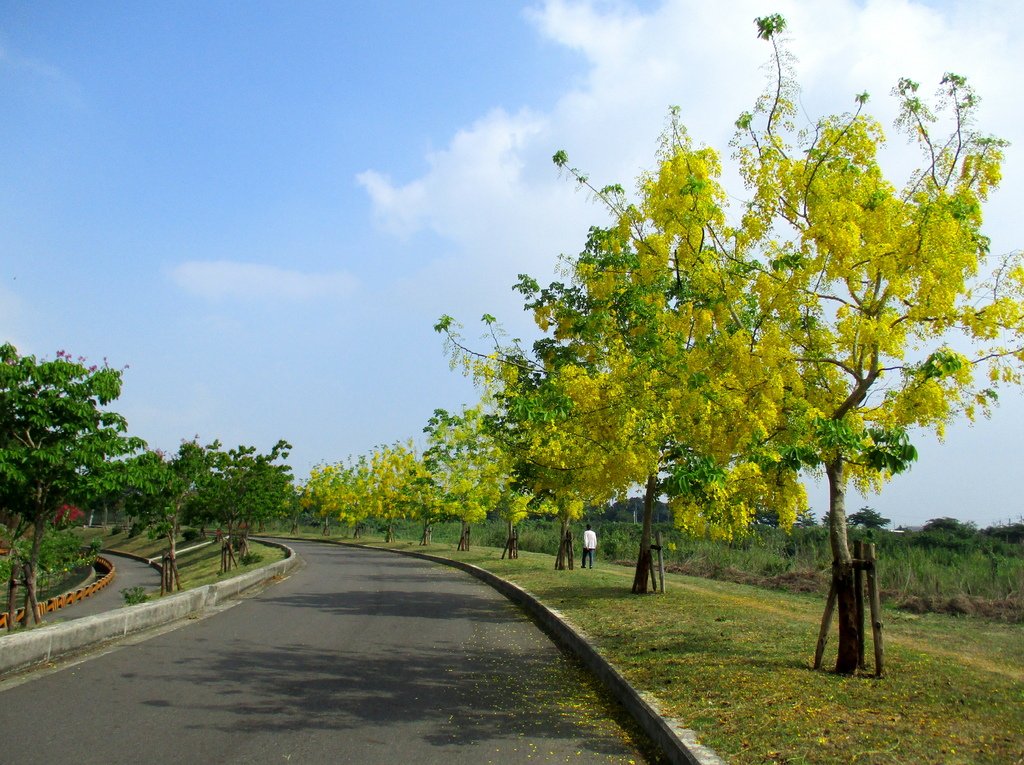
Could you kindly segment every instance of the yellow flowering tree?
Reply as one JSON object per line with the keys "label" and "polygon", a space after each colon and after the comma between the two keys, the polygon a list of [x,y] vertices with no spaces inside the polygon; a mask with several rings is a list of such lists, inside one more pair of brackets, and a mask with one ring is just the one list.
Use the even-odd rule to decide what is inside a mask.
{"label": "yellow flowering tree", "polygon": [[423,474],[420,468],[421,464],[411,441],[378,447],[369,458],[366,484],[362,499],[367,515],[384,523],[386,527],[385,542],[394,541],[394,522],[413,515]]}
{"label": "yellow flowering tree", "polygon": [[359,536],[359,525],[365,517],[365,509],[360,500],[365,490],[367,481],[368,467],[364,457],[331,464],[317,465],[312,469],[303,489],[300,501],[304,509],[320,514],[324,521],[323,533],[328,535],[330,519],[334,519],[353,528],[354,536]]}
{"label": "yellow flowering tree", "polygon": [[496,443],[485,430],[482,407],[464,408],[457,416],[442,409],[435,410],[424,430],[428,437],[428,445],[424,455],[424,462],[448,516],[458,518],[462,524],[458,550],[469,550],[471,525],[485,520],[488,512],[497,508],[509,476],[504,469],[504,460]]}
{"label": "yellow flowering tree", "polygon": [[829,531],[834,560],[833,587],[838,597],[840,633],[837,672],[856,670],[859,627],[855,621],[853,563],[846,537],[845,489],[851,481],[863,490],[878,489],[888,477],[905,469],[917,457],[907,431],[926,427],[941,436],[951,418],[990,412],[998,384],[1019,383],[1024,344],[1024,273],[1019,252],[989,263],[989,240],[982,234],[982,205],[1001,178],[1004,142],[978,132],[973,126],[978,98],[962,76],[947,73],[942,79],[935,110],[918,94],[918,84],[903,78],[893,91],[901,106],[897,127],[922,149],[923,163],[901,188],[886,178],[877,154],[885,139],[880,125],[862,112],[868,96],[858,96],[856,113],[825,117],[803,132],[795,131],[797,87],[790,74],[780,36],[786,22],[778,15],[757,20],[759,35],[773,45],[774,77],[754,111],[740,116],[735,145],[742,175],[752,195],[734,239],[766,363],[778,367],[786,380],[781,398],[790,420],[791,448],[779,452],[778,460],[823,471],[830,487]]}
{"label": "yellow flowering tree", "polygon": [[732,535],[747,527],[760,507],[773,507],[786,527],[805,504],[799,472],[823,472],[830,489],[829,529],[840,624],[837,672],[855,671],[860,630],[854,619],[853,563],[846,537],[845,489],[849,483],[874,490],[917,458],[908,432],[925,427],[941,435],[952,417],[989,413],[999,384],[1019,383],[1024,350],[1024,273],[1019,252],[989,263],[989,242],[981,231],[982,205],[1000,180],[1004,143],[974,130],[977,97],[962,76],[944,75],[935,111],[918,94],[918,84],[901,79],[894,92],[901,106],[898,128],[921,147],[924,162],[902,187],[888,180],[877,157],[884,131],[862,111],[868,96],[857,96],[855,113],[826,116],[803,130],[795,128],[797,89],[780,36],[786,22],[778,15],[757,19],[758,35],[773,46],[770,85],[753,110],[740,116],[733,148],[750,198],[730,221],[719,156],[712,148],[694,146],[674,109],[653,172],[641,176],[635,203],[617,186],[594,188],[560,151],[554,159],[612,211],[612,226],[592,229],[584,252],[566,265],[572,281],[543,288],[524,276],[519,286],[546,336],[528,351],[498,342],[494,354],[474,357],[452,333],[450,318],[438,325],[473,370],[500,383],[503,422],[540,478],[592,497],[639,483],[669,496],[676,522],[690,530]]}

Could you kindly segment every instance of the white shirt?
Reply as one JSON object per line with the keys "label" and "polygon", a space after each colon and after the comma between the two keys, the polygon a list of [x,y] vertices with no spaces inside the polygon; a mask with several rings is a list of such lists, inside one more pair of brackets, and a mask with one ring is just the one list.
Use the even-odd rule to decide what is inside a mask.
{"label": "white shirt", "polygon": [[597,548],[597,537],[596,532],[591,529],[584,530],[583,539],[583,548],[592,550]]}

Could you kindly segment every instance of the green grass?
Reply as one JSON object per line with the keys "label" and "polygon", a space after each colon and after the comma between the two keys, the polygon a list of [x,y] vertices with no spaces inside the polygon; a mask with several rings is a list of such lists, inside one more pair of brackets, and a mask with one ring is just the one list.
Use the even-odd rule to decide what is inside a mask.
{"label": "green grass", "polygon": [[[860,765],[891,763],[1019,763],[1024,761],[1024,633],[1020,626],[975,618],[910,614],[886,610],[886,675],[879,679],[869,676],[844,677],[810,668],[823,605],[822,598],[699,578],[669,575],[666,595],[633,596],[629,592],[633,570],[607,563],[594,570],[554,571],[552,555],[521,552],[518,561],[500,560],[500,550],[478,546],[459,554],[449,542],[421,548],[415,540],[386,546],[455,558],[481,566],[524,587],[579,627],[638,690],[653,693],[667,714],[698,733],[701,740],[732,763],[856,763]],[[361,540],[384,546],[376,537]],[[835,655],[826,652],[826,666]]]}

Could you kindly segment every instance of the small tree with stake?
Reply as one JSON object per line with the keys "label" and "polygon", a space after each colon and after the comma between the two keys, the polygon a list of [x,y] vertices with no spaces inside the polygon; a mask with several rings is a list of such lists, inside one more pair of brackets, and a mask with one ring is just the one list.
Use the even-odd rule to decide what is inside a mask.
{"label": "small tree with stake", "polygon": [[834,562],[832,588],[838,600],[839,640],[836,672],[855,672],[862,635],[856,617],[855,560],[847,540],[846,487],[851,481],[864,491],[879,487],[885,479],[908,468],[917,455],[907,430],[918,426],[942,433],[952,417],[990,411],[998,383],[1019,383],[1024,350],[1024,270],[1019,252],[988,265],[989,241],[982,233],[982,204],[999,182],[1005,142],[978,132],[973,125],[979,99],[963,77],[948,73],[942,78],[935,112],[919,95],[917,83],[901,78],[894,91],[901,107],[897,127],[921,148],[924,162],[901,189],[887,179],[876,156],[884,138],[881,126],[862,112],[868,95],[857,96],[855,113],[825,117],[800,133],[794,129],[797,90],[780,39],[786,20],[777,15],[757,19],[759,36],[773,45],[773,76],[755,111],[740,116],[736,144],[742,175],[753,195],[734,238],[746,249],[741,265],[765,353],[788,379],[781,401],[790,414],[791,449],[779,451],[781,463],[823,470],[830,488],[829,532]]}

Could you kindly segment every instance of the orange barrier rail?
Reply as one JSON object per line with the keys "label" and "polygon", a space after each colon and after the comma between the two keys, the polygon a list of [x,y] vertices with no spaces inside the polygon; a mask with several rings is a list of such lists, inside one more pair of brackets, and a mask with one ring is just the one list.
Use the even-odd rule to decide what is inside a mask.
{"label": "orange barrier rail", "polygon": [[[115,565],[108,559],[98,555],[94,565],[99,571],[104,572],[100,579],[78,589],[49,599],[44,603],[38,604],[40,617],[44,614],[72,605],[82,599],[90,596],[102,589],[112,582],[115,576]],[[26,617],[24,608],[18,608],[15,618],[16,623],[24,622]],[[0,616],[0,629],[6,629],[8,624],[8,613],[4,612]]]}

